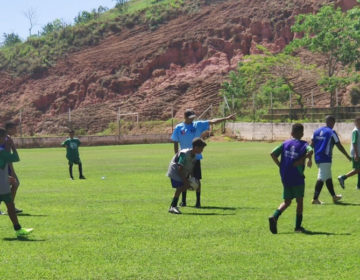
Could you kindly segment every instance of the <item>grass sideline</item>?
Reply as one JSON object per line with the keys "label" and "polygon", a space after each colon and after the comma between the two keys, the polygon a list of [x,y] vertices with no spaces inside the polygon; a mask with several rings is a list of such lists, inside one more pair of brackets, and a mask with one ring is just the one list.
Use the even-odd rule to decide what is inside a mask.
{"label": "grass sideline", "polygon": [[[28,241],[17,241],[8,216],[0,216],[0,274],[2,279],[360,279],[358,267],[360,193],[355,190],[355,178],[347,179],[347,189],[340,191],[339,183],[335,182],[335,189],[344,195],[344,204],[334,205],[325,187],[320,198],[327,203],[321,206],[310,204],[317,171],[315,166],[305,171],[307,177],[304,210],[304,225],[312,234],[293,234],[295,219],[295,202],[280,218],[278,227],[279,235],[273,235],[269,232],[267,219],[281,202],[282,189],[278,172],[269,155],[276,143],[210,143],[204,150],[202,210],[191,207],[183,208],[183,215],[172,215],[167,212],[173,193],[165,174],[173,151],[172,144],[84,147],[80,149],[86,180],[69,181],[64,149],[24,149],[19,151],[22,160],[16,167],[21,183],[17,199],[17,206],[24,209],[19,222],[25,227],[34,227],[35,231]],[[335,148],[333,178],[350,169],[351,165]],[[195,193],[188,193],[188,204],[192,206],[195,202]],[[76,178],[78,173],[76,168],[74,174]]]}

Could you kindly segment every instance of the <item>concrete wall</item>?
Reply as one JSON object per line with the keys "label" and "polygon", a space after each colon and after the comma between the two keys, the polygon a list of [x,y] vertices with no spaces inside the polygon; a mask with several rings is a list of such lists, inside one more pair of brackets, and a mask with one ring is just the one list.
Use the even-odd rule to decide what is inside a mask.
{"label": "concrete wall", "polygon": [[[163,143],[170,142],[170,134],[150,134],[148,135],[142,135],[106,136],[78,136],[83,146],[109,145],[130,144],[156,143]],[[62,137],[47,137],[25,138],[14,138],[15,145],[20,148],[30,148],[53,147],[60,147],[61,143],[68,137],[64,136]]]}
{"label": "concrete wall", "polygon": [[[227,122],[226,127],[227,131],[236,136],[240,140],[268,141],[282,141],[288,139],[290,136],[292,123],[233,123]],[[351,134],[354,127],[354,123],[336,123],[334,128],[343,143],[350,143],[351,139]],[[324,123],[304,123],[304,135],[303,139],[309,141],[311,140],[314,130],[324,125]]]}

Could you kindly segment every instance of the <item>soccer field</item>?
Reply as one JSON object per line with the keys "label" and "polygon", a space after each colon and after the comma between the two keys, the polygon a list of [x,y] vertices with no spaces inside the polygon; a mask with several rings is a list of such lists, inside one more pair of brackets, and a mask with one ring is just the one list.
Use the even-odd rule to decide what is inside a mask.
{"label": "soccer field", "polygon": [[[341,190],[336,178],[338,174],[350,171],[351,165],[335,148],[333,175],[336,191],[343,194],[343,204],[334,204],[325,186],[320,197],[326,205],[310,205],[317,173],[316,165],[306,171],[306,184],[303,226],[312,232],[308,234],[294,233],[295,215],[295,201],[280,217],[278,225],[279,234],[273,236],[268,229],[268,218],[282,201],[282,187],[277,169],[269,155],[276,143],[218,143],[210,142],[204,151],[202,164],[203,174],[202,210],[191,207],[182,208],[183,215],[172,215],[167,212],[173,195],[169,180],[165,175],[173,152],[172,144],[84,147],[79,150],[87,180],[79,180],[77,166],[74,166],[74,181],[69,180],[65,149],[27,149],[19,150],[21,161],[15,165],[21,183],[17,198],[17,206],[25,211],[18,219],[23,227],[33,227],[34,231],[27,241],[17,240],[8,216],[0,216],[0,279],[16,279],[360,279],[359,261],[360,257],[360,192],[355,189],[356,178],[347,179],[347,189]],[[195,193],[188,192],[188,205],[195,205]],[[1,211],[6,207],[1,203]]]}

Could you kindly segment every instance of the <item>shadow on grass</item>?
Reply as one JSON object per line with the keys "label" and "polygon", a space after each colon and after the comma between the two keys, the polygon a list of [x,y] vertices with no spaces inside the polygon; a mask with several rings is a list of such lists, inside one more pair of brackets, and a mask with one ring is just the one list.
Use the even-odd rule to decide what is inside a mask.
{"label": "shadow on grass", "polygon": [[23,213],[18,213],[17,216],[21,216],[26,217],[26,216],[33,217],[48,217],[48,215],[35,214]]}
{"label": "shadow on grass", "polygon": [[16,238],[17,237],[13,238],[3,238],[4,241],[13,241],[28,242],[43,242],[47,240],[43,239],[32,239],[24,237],[20,237]]}
{"label": "shadow on grass", "polygon": [[340,202],[339,201],[333,204],[334,205],[349,206],[360,206],[360,204],[356,203],[354,203]]}
{"label": "shadow on grass", "polygon": [[[199,209],[222,210],[230,210],[234,211],[238,209],[257,209],[259,208],[251,207],[230,207],[214,206],[203,206],[200,208]],[[191,208],[197,208],[194,206],[187,206]]]}
{"label": "shadow on grass", "polygon": [[305,231],[301,233],[292,232],[278,233],[281,234],[297,234],[314,235],[328,235],[326,236],[335,235],[351,235],[351,233],[336,233],[315,231],[305,230]]}
{"label": "shadow on grass", "polygon": [[192,215],[207,216],[212,216],[219,215],[223,216],[228,215],[235,215],[235,213],[228,214],[224,213],[226,214],[218,213],[182,213],[182,215]]}

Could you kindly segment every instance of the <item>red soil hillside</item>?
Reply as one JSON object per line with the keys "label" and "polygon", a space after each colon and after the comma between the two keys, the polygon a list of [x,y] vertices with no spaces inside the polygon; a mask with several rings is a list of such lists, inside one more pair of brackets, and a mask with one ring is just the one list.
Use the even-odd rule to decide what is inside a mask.
{"label": "red soil hillside", "polygon": [[[215,106],[220,103],[219,89],[229,71],[235,68],[243,56],[256,52],[256,44],[264,45],[274,52],[279,51],[294,38],[289,28],[294,20],[294,16],[300,13],[308,13],[318,9],[322,3],[331,1],[287,0],[230,0],[203,7],[196,14],[182,15],[161,26],[156,31],[151,31],[145,26],[137,26],[109,36],[99,44],[68,55],[41,77],[21,77],[15,78],[4,72],[0,75],[0,92],[3,110],[0,115],[2,121],[12,118],[18,119],[20,108],[23,112],[22,117],[25,133],[52,134],[64,131],[67,124],[67,112],[71,107],[73,120],[76,128],[82,128],[91,133],[101,131],[107,127],[110,121],[115,121],[118,107],[122,113],[139,112],[141,120],[160,119],[169,119],[171,115],[171,107],[173,103],[176,117],[181,118],[185,108],[192,107],[198,112],[203,112],[211,103]],[[337,1],[345,10],[355,6],[355,0]],[[304,92],[309,90],[304,87],[301,81],[298,87]],[[306,83],[316,87],[315,81]],[[316,102],[324,98],[318,96]]]}

